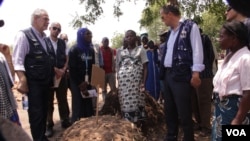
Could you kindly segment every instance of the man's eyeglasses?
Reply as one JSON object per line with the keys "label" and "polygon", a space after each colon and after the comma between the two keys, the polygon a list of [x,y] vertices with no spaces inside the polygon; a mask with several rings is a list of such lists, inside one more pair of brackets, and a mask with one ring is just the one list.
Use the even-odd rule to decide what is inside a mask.
{"label": "man's eyeglasses", "polygon": [[56,27],[52,27],[53,30],[56,30],[60,32],[61,30],[61,29]]}
{"label": "man's eyeglasses", "polygon": [[226,11],[228,12],[233,8],[229,6]]}

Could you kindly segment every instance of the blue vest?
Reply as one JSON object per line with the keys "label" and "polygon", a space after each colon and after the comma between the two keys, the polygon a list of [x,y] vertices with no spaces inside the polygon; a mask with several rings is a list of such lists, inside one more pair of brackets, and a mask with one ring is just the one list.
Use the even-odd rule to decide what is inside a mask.
{"label": "blue vest", "polygon": [[25,74],[29,82],[30,81],[35,81],[42,84],[52,84],[53,68],[51,61],[52,63],[52,58],[49,53],[46,52],[37,38],[31,28],[23,30],[23,31],[27,38],[29,43],[29,53],[26,55],[24,63],[25,70]]}
{"label": "blue vest", "polygon": [[[190,34],[192,27],[194,23],[190,20],[185,20],[185,21],[181,23],[178,35],[177,36],[174,44],[172,60],[172,68],[173,72],[175,72],[178,77],[178,81],[189,81],[190,78],[191,80],[191,75],[192,73],[191,68],[193,64],[192,49],[190,38]],[[165,46],[163,53],[164,53],[162,57],[160,74],[162,79],[164,76],[164,62],[167,50],[167,43],[169,38],[170,32],[169,32],[167,36],[167,38]]]}

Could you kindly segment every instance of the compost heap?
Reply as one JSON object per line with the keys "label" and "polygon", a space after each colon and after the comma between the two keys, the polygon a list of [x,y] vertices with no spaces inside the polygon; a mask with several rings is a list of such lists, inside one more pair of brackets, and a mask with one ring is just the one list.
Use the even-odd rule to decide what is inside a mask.
{"label": "compost heap", "polygon": [[105,103],[100,111],[98,116],[94,116],[89,118],[83,118],[72,125],[72,126],[65,130],[60,138],[61,141],[147,141],[145,140],[154,141],[158,141],[163,139],[166,132],[165,120],[164,115],[163,109],[163,105],[158,103],[145,91],[146,109],[147,115],[148,117],[143,126],[138,127],[132,123],[121,118],[120,106],[118,98],[117,93],[113,93],[108,94],[106,98]]}

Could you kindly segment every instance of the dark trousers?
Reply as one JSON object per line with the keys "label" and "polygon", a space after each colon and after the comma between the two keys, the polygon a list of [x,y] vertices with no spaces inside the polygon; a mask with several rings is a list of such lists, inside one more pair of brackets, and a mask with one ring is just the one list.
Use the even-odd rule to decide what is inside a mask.
{"label": "dark trousers", "polygon": [[166,139],[168,141],[177,141],[178,137],[178,134],[179,126],[181,126],[184,134],[183,141],[194,141],[194,135],[192,119],[192,115],[191,96],[191,87],[190,82],[177,82],[177,81],[173,79],[174,74],[173,71],[167,71],[166,69],[165,74],[165,81],[166,95],[164,100],[165,100],[164,104],[166,117],[167,131],[168,131]]}
{"label": "dark trousers", "polygon": [[81,94],[80,89],[76,83],[74,81],[70,80],[71,91],[72,95],[72,117],[71,119],[72,123],[73,123],[83,117],[89,117],[94,115],[93,107],[92,102],[92,98],[82,98]]}
{"label": "dark trousers", "polygon": [[30,126],[31,130],[31,133],[34,141],[48,141],[47,137],[45,136],[46,126],[46,122],[48,106],[48,96],[50,87],[49,84],[43,84],[36,82],[32,81],[28,81],[29,91],[27,94],[28,95],[29,105],[28,113]]}
{"label": "dark trousers", "polygon": [[203,78],[205,79],[201,79],[201,84],[199,88],[197,89],[193,88],[192,99],[193,113],[196,121],[199,125],[201,128],[205,128],[210,129],[211,127],[211,100],[212,96],[213,86],[212,82],[213,78]]}
{"label": "dark trousers", "polygon": [[67,121],[69,121],[69,113],[70,115],[69,107],[67,99],[67,80],[66,76],[63,76],[61,80],[58,88],[52,88],[50,89],[50,93],[48,99],[48,108],[47,123],[47,127],[53,127],[54,125],[53,119],[54,103],[53,104],[54,99],[54,95],[56,92],[56,97],[57,99],[59,112],[60,118],[62,122]]}

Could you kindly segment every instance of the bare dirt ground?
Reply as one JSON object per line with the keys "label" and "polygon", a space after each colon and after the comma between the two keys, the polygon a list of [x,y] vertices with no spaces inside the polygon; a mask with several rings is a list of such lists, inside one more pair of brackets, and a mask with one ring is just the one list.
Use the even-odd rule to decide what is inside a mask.
{"label": "bare dirt ground", "polygon": [[[119,113],[119,106],[117,102],[117,97],[113,96],[109,97],[109,102],[103,105],[102,95],[99,95],[99,104],[98,108],[100,111],[98,116],[98,120],[94,117],[83,119],[77,122],[67,129],[61,128],[56,97],[54,103],[54,114],[53,116],[55,124],[54,129],[54,136],[48,139],[51,141],[112,141],[110,140],[119,141],[130,141],[134,140],[143,141],[163,141],[165,135],[166,129],[164,118],[164,114],[162,110],[162,105],[151,100],[151,98],[146,98],[147,104],[146,109],[149,119],[146,123],[145,129],[140,129],[131,123],[120,118]],[[31,136],[29,124],[28,119],[28,115],[27,110],[23,110],[22,107],[21,95],[14,88],[14,92],[18,105],[18,113],[21,121],[22,127],[27,133],[30,137]],[[199,132],[195,132],[195,137],[196,141],[209,141],[211,137],[200,137],[198,133]],[[68,100],[71,108],[71,94],[68,90]],[[180,132],[179,140],[181,140],[182,132]]]}
{"label": "bare dirt ground", "polygon": [[[15,87],[14,89],[14,94],[16,98],[18,106],[18,111],[19,117],[21,121],[22,127],[27,133],[31,138],[31,136],[30,127],[28,119],[28,114],[27,110],[23,110],[22,107],[22,95],[15,90]],[[59,140],[57,139],[65,129],[61,128],[60,119],[58,109],[56,98],[55,97],[54,106],[54,111],[53,116],[55,125],[54,126],[54,136],[48,139],[51,141],[55,141]],[[71,108],[71,95],[69,91],[68,94],[68,101],[70,105],[70,110]]]}

